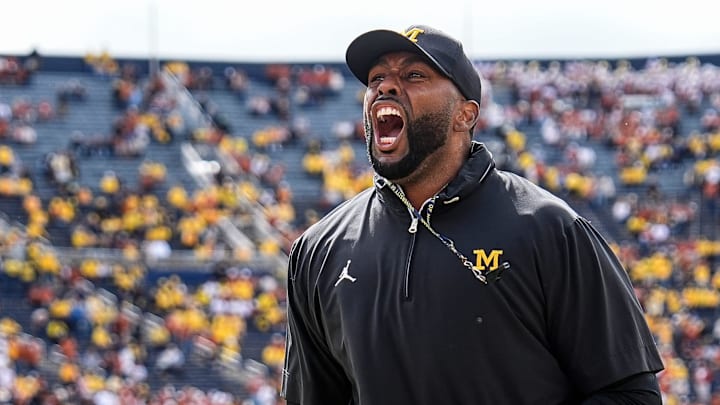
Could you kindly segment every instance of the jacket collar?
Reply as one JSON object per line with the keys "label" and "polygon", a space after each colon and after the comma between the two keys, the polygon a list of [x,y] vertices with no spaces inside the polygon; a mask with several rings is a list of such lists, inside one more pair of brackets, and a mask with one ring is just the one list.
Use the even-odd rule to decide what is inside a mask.
{"label": "jacket collar", "polygon": [[[478,185],[484,180],[489,172],[495,167],[495,163],[490,152],[483,143],[473,141],[471,145],[470,155],[454,179],[435,197],[436,201],[445,205],[456,202],[473,192]],[[397,198],[388,198],[390,195],[395,196],[395,194],[388,185],[390,181],[376,174],[374,181],[375,186],[379,193],[381,200],[386,201],[397,201]]]}

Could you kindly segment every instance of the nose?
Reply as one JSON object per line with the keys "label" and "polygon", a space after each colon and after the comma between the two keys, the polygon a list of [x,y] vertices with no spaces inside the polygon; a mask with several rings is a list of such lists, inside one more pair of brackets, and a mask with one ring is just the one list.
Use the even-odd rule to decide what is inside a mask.
{"label": "nose", "polygon": [[378,87],[378,91],[379,95],[396,95],[399,93],[399,89],[398,82],[395,76],[387,75],[382,81]]}

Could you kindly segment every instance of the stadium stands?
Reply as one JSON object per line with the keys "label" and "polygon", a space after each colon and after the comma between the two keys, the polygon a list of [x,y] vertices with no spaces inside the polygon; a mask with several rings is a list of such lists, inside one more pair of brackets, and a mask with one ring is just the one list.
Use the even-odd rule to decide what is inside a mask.
{"label": "stadium stands", "polygon": [[[46,61],[21,82],[0,81],[0,359],[0,402],[30,398],[64,397],[79,401],[102,397],[164,399],[198,395],[214,403],[276,404],[284,320],[283,268],[291,241],[318,217],[371,183],[359,126],[361,86],[340,67],[331,65],[252,65],[170,62],[157,77],[144,71],[142,61],[112,61],[107,54],[99,59]],[[720,261],[718,190],[720,122],[712,118],[720,112],[720,67],[694,58],[676,60],[652,59],[646,61],[486,62],[477,64],[485,79],[485,100],[476,138],[487,143],[501,167],[523,174],[561,196],[605,233],[628,269],[668,367],[660,377],[666,404],[710,403],[720,399]]]}

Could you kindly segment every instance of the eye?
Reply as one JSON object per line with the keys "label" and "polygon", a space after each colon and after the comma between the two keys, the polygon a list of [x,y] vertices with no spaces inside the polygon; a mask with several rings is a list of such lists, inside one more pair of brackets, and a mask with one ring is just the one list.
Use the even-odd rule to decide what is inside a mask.
{"label": "eye", "polygon": [[411,70],[406,74],[406,78],[411,81],[415,81],[424,79],[428,76],[421,71],[417,70]]}
{"label": "eye", "polygon": [[376,83],[381,82],[384,78],[385,77],[381,74],[374,74],[370,76],[369,84],[370,83]]}

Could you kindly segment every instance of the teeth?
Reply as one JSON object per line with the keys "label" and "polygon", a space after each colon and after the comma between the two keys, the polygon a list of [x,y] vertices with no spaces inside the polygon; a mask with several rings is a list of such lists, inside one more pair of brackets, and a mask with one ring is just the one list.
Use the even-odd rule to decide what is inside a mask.
{"label": "teeth", "polygon": [[378,109],[376,115],[376,116],[379,120],[384,121],[384,117],[389,115],[400,116],[400,114],[399,110],[393,107],[392,107],[386,106],[388,107],[383,107]]}

